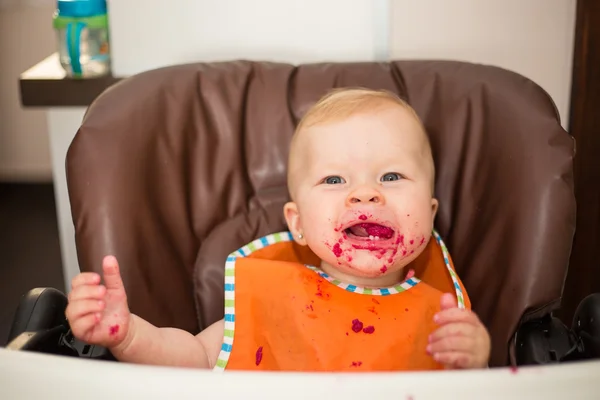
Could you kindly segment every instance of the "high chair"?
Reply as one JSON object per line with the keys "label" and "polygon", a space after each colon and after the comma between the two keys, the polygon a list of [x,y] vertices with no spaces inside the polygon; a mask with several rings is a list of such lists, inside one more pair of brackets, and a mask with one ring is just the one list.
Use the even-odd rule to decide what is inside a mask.
{"label": "high chair", "polygon": [[[398,61],[386,63],[329,63],[294,66],[286,64],[244,61],[182,65],[141,73],[112,86],[91,104],[65,160],[80,270],[101,272],[102,256],[113,253],[119,260],[131,311],[158,326],[176,327],[195,333],[224,316],[224,262],[229,253],[265,234],[286,230],[281,206],[287,201],[286,164],[290,139],[298,120],[315,101],[332,88],[354,86],[391,90],[408,101],[422,119],[430,138],[436,166],[435,194],[440,204],[435,227],[447,245],[476,312],[488,328],[492,338],[491,367],[512,364],[555,362],[589,356],[599,329],[572,331],[550,315],[559,308],[575,227],[575,200],[573,190],[574,140],[560,125],[558,113],[550,97],[535,83],[515,73],[496,67],[449,61]],[[101,358],[109,354],[69,340],[64,314],[65,296],[48,288],[32,291],[22,300],[11,334],[9,347]],[[584,319],[598,312],[598,297],[587,298],[579,317]],[[37,333],[44,327],[46,340]]]}

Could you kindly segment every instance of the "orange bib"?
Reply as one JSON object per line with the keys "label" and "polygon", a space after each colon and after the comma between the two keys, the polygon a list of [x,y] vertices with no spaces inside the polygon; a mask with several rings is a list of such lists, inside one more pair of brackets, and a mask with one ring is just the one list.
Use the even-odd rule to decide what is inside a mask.
{"label": "orange bib", "polygon": [[348,371],[434,370],[443,368],[425,352],[429,336],[436,328],[433,317],[440,309],[440,297],[445,292],[455,292],[460,307],[470,308],[470,303],[464,287],[455,273],[450,257],[444,244],[436,232],[424,251],[410,266],[415,270],[415,276],[393,287],[376,289],[363,288],[339,282],[315,267],[321,261],[306,247],[298,246],[287,231],[260,238],[228,256],[225,271],[225,324],[224,339],[215,370]]}

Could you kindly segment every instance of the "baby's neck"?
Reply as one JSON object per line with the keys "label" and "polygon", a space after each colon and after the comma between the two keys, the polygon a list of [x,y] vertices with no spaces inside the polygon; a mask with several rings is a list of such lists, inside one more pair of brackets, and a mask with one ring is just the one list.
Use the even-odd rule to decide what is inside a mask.
{"label": "baby's neck", "polygon": [[352,275],[339,270],[324,262],[321,262],[321,269],[329,276],[341,282],[367,288],[382,288],[391,287],[405,280],[406,272],[407,269],[391,272],[377,277],[368,277]]}

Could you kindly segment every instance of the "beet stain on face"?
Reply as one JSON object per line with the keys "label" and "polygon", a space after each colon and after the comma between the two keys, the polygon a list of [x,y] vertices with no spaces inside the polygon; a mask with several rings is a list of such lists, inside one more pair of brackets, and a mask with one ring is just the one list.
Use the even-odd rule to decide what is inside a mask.
{"label": "beet stain on face", "polygon": [[371,334],[374,333],[375,329],[374,326],[368,326],[363,329],[363,332],[367,334]]}
{"label": "beet stain on face", "polygon": [[414,244],[414,240],[410,240],[410,243],[411,245]]}
{"label": "beet stain on face", "polygon": [[352,322],[352,329],[355,333],[359,333],[363,328],[363,324],[360,320],[356,319],[355,318]]}
{"label": "beet stain on face", "polygon": [[385,266],[380,267],[382,268],[380,269],[381,273],[385,273],[387,270],[387,266],[383,265]]}
{"label": "beet stain on face", "polygon": [[365,221],[369,218],[365,215],[363,214],[359,216],[359,219]]}
{"label": "beet stain on face", "polygon": [[110,336],[112,336],[116,335],[119,331],[120,326],[118,324],[109,327],[109,332]]}
{"label": "beet stain on face", "polygon": [[383,248],[376,242],[366,242],[363,244],[352,244],[352,248],[359,250],[366,250],[379,252],[380,253],[375,255],[378,257],[376,258],[381,259],[386,252],[390,250],[389,248]]}
{"label": "beet stain on face", "polygon": [[333,250],[334,255],[339,258],[342,254],[342,250],[340,245],[341,244],[337,243],[333,246],[332,252]]}

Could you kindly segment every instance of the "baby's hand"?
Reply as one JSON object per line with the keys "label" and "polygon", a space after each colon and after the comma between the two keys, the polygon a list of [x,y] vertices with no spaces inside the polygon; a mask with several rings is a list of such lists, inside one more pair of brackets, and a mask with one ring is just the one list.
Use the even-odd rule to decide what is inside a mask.
{"label": "baby's hand", "polygon": [[427,351],[437,361],[450,369],[462,369],[485,368],[488,364],[491,346],[489,333],[474,312],[469,310],[459,309],[453,294],[443,294],[441,301],[441,311],[433,318],[440,327],[430,335]]}
{"label": "baby's hand", "polygon": [[100,284],[100,275],[96,273],[81,273],[72,280],[72,289],[68,297],[69,301],[66,311],[66,316],[69,322],[73,336],[87,343],[112,348],[116,347],[123,343],[129,332],[132,318],[128,308],[126,295],[121,278],[117,261],[114,257],[108,256],[103,259],[103,274],[105,286]]}

